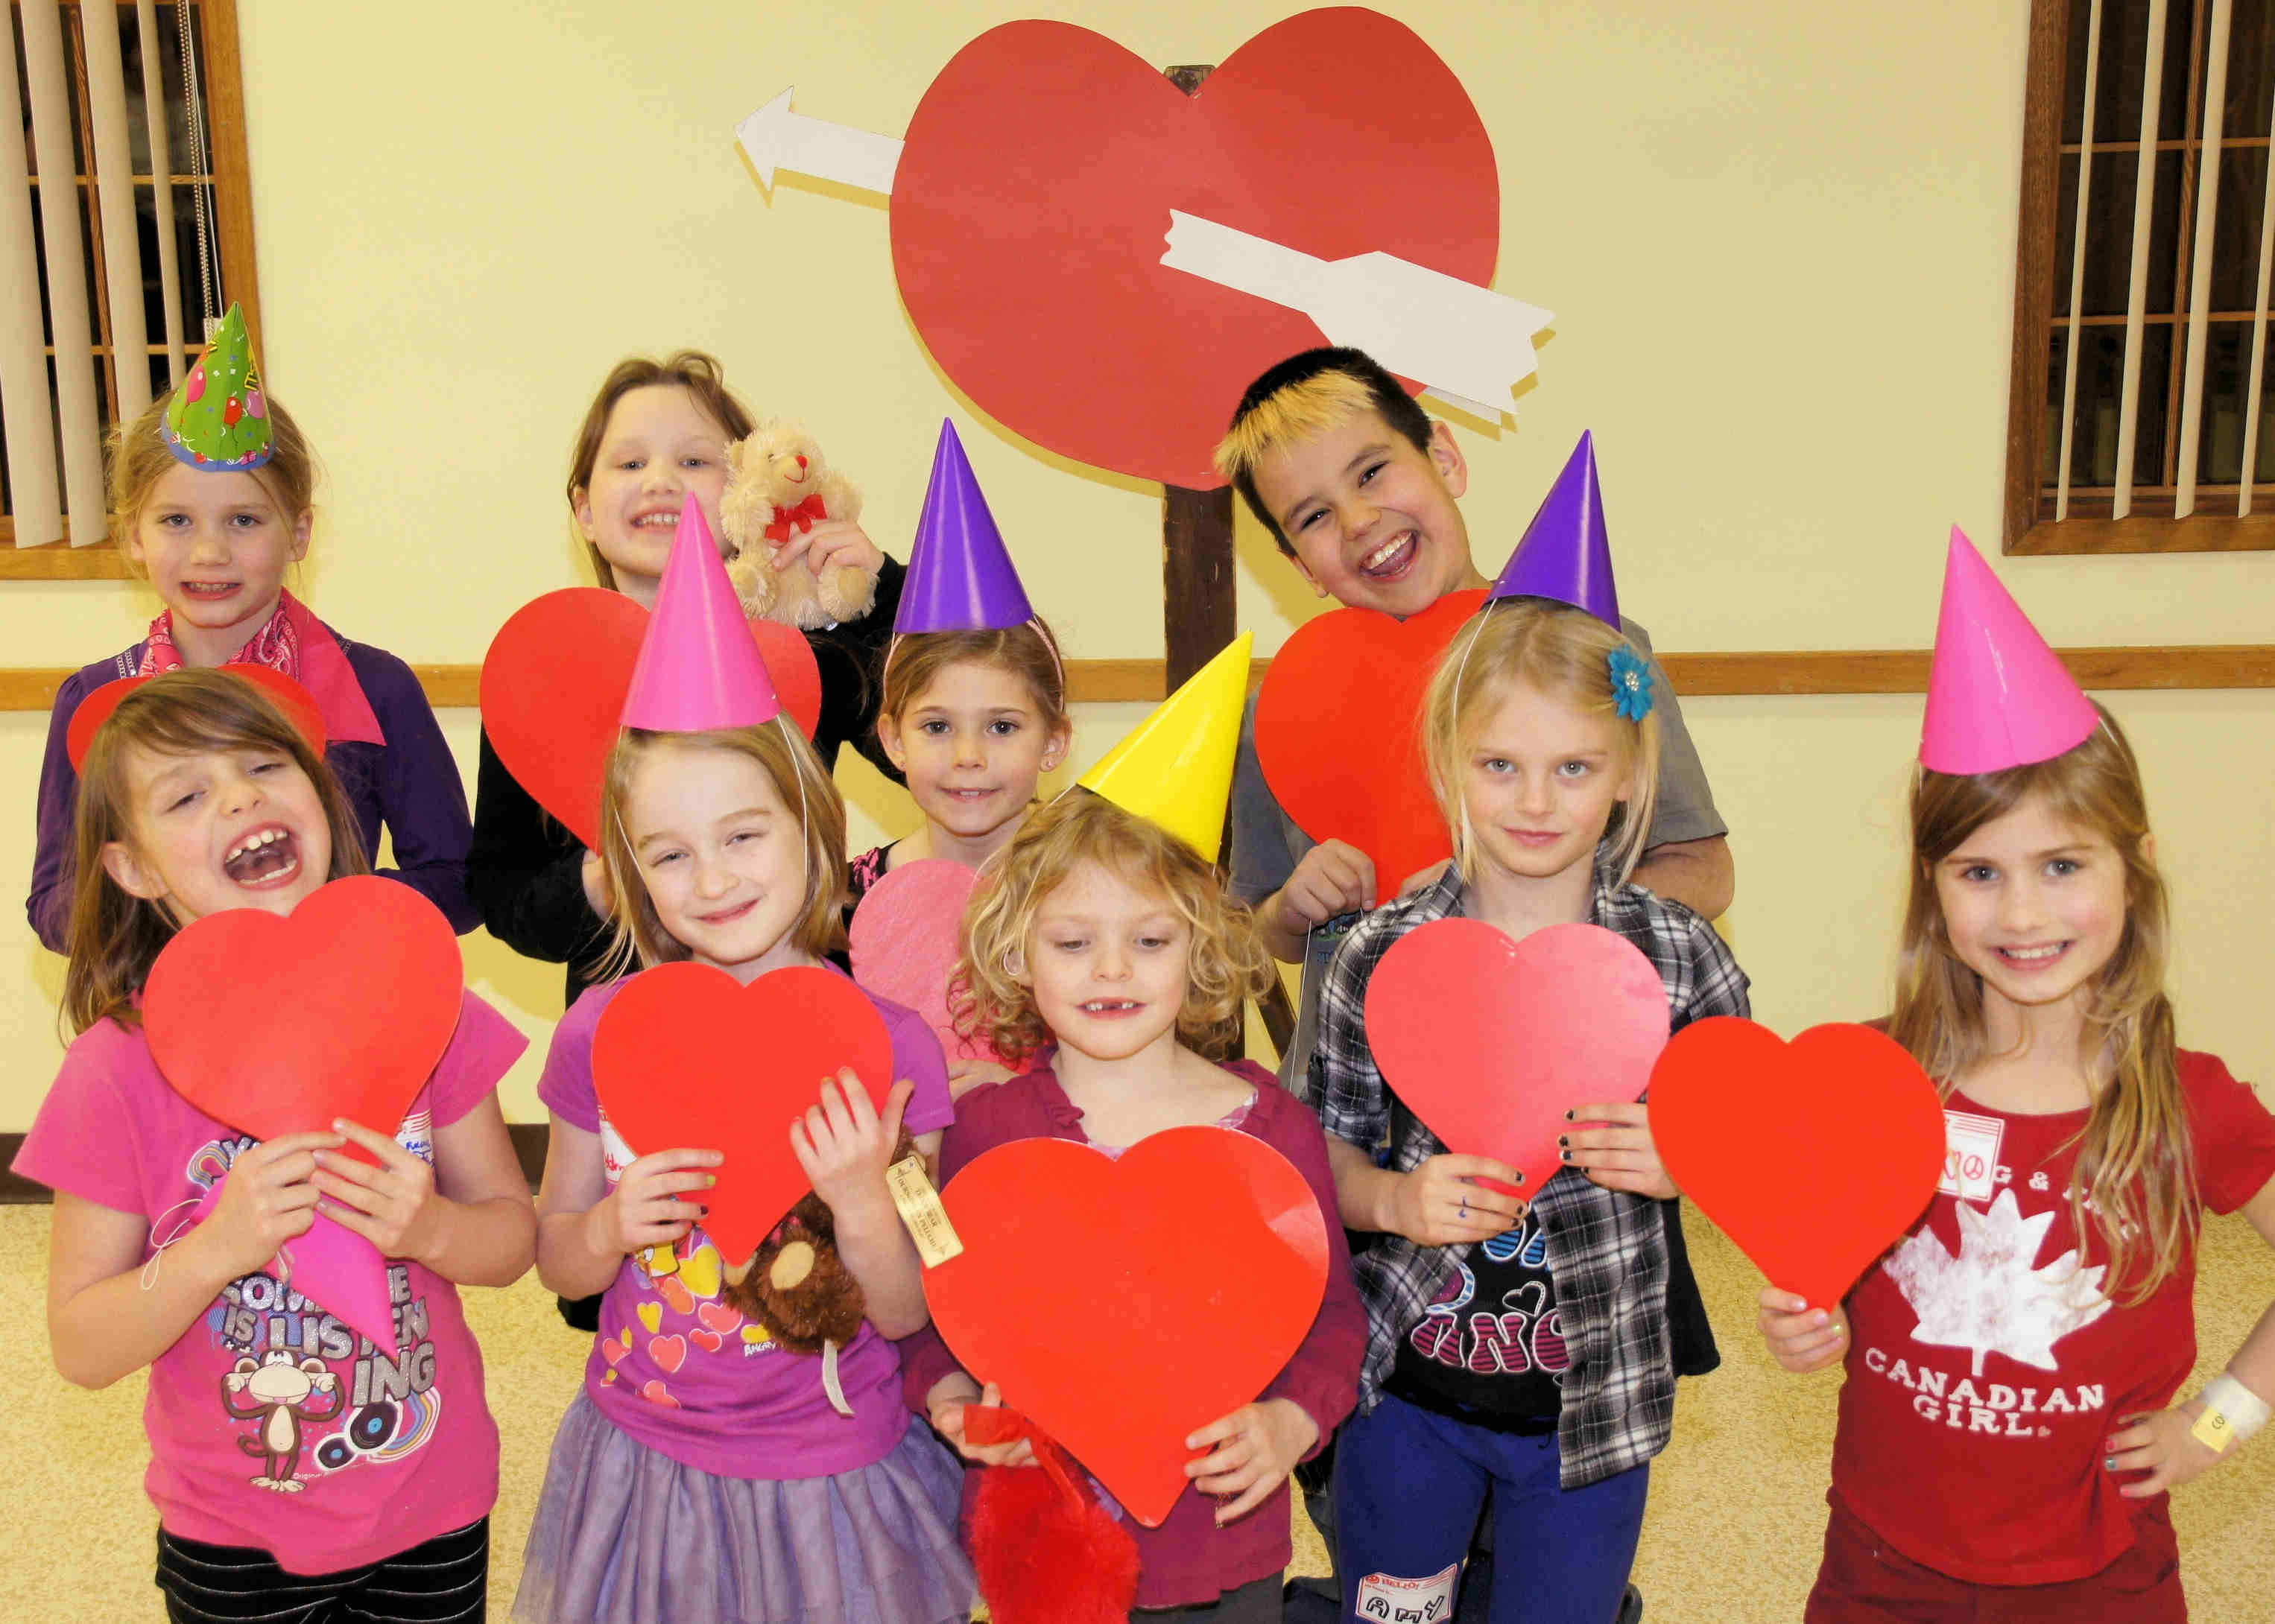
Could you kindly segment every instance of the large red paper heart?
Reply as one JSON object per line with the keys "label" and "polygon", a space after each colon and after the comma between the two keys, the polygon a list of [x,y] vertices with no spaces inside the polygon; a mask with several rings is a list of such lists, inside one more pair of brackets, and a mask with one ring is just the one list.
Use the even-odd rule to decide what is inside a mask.
{"label": "large red paper heart", "polygon": [[1809,1028],[1788,1045],[1765,1026],[1737,1017],[1715,1017],[1689,1026],[1668,1044],[1653,1072],[1650,1109],[1654,1142],[1671,1178],[1762,1270],[1772,1284],[1820,1307],[1838,1303],[1871,1263],[1909,1229],[1935,1195],[1946,1152],[1945,1120],[1939,1091],[1908,1051],[1875,1030],[1850,1023]]}
{"label": "large red paper heart", "polygon": [[1500,185],[1489,137],[1457,76],[1407,26],[1370,10],[1339,7],[1304,12],[1269,27],[1231,53],[1191,97],[1121,45],[1079,26],[1039,20],[1012,21],[978,36],[941,69],[910,120],[893,183],[889,223],[898,289],[929,351],[956,385],[1001,423],[1050,449],[1093,466],[1198,489],[1223,485],[1209,457],[1245,386],[1270,365],[1326,340],[1308,316],[1160,264],[1173,208],[1323,259],[1379,251],[1480,285],[1490,284],[1497,250]]}
{"label": "large red paper heart", "polygon": [[[332,880],[303,900],[288,918],[246,908],[209,915],[179,931],[156,958],[143,990],[143,1019],[154,1061],[175,1090],[207,1114],[260,1140],[305,1131],[327,1131],[336,1116],[391,1136],[449,1046],[463,1006],[463,965],[457,935],[428,899],[396,880],[364,874]],[[371,1159],[352,1144],[347,1153]]]}
{"label": "large red paper heart", "polygon": [[591,1065],[602,1108],[634,1156],[678,1147],[722,1152],[717,1185],[699,1198],[710,1209],[702,1227],[730,1265],[745,1261],[788,1211],[811,1187],[792,1151],[790,1125],[820,1100],[821,1083],[850,1067],[881,1110],[894,1082],[892,1040],[876,1008],[858,988],[834,970],[796,966],[770,971],[745,986],[723,971],[689,961],[661,965],[639,974],[611,1000],[596,1027]]}
{"label": "large red paper heart", "polygon": [[[483,663],[480,696],[483,724],[500,760],[531,797],[593,850],[599,849],[599,812],[608,758],[616,741],[631,675],[650,618],[648,611],[629,597],[597,587],[574,587],[547,593],[516,611],[495,638]],[[782,706],[810,740],[818,720],[821,697],[819,668],[803,634],[775,623],[757,621],[751,626]]]}
{"label": "large red paper heart", "polygon": [[1561,1166],[1558,1139],[1572,1129],[1564,1113],[1579,1106],[1640,1099],[1650,1084],[1652,1065],[1667,1045],[1670,1019],[1664,983],[1649,959],[1623,936],[1590,924],[1553,925],[1516,941],[1490,923],[1459,918],[1425,923],[1385,952],[1369,984],[1365,1008],[1367,1039],[1386,1083],[1452,1152],[1499,1158],[1526,1175],[1515,1194],[1532,1198]]}
{"label": "large red paper heart", "polygon": [[926,859],[888,871],[865,895],[848,925],[849,956],[855,980],[865,989],[917,1012],[933,1028],[948,1059],[1000,1059],[984,1042],[958,1033],[948,1004],[949,984],[960,956],[962,919],[978,874],[971,867],[946,859]]}
{"label": "large red paper heart", "polygon": [[[321,752],[327,743],[327,732],[321,707],[313,694],[299,681],[270,668],[249,664],[231,664],[219,668],[261,688],[315,752]],[[89,691],[72,715],[66,732],[67,756],[74,770],[80,770],[92,739],[125,695],[156,677],[136,676],[114,680]]]}
{"label": "large red paper heart", "polygon": [[1037,1138],[1001,1145],[973,1159],[941,1194],[964,1253],[925,1273],[926,1295],[939,1330],[964,1366],[1073,1454],[1145,1526],[1158,1526],[1186,1488],[1187,1435],[1254,1400],[1284,1367],[1315,1322],[1326,1286],[1328,1241],[1318,1200],[1299,1172],[1270,1145],[1236,1130],[1195,1126],[1153,1133],[1115,1159],[1081,1142]]}
{"label": "large red paper heart", "polygon": [[1378,902],[1393,901],[1408,876],[1452,854],[1448,831],[1429,788],[1420,740],[1423,702],[1439,658],[1485,599],[1482,588],[1452,593],[1405,622],[1372,609],[1341,608],[1313,619],[1296,631],[1270,662],[1258,695],[1255,728],[1258,760],[1267,784],[1287,813],[1315,841],[1340,840],[1357,847],[1375,861]]}

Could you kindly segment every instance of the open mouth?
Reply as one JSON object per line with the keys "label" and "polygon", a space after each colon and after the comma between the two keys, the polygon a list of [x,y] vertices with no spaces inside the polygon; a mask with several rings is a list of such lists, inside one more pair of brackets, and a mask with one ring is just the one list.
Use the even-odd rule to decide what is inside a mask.
{"label": "open mouth", "polygon": [[1418,549],[1418,532],[1410,528],[1395,534],[1361,559],[1357,567],[1357,573],[1373,580],[1395,579],[1411,565]]}
{"label": "open mouth", "polygon": [[282,884],[297,876],[302,865],[298,838],[283,826],[272,824],[249,834],[228,850],[223,859],[223,872],[236,884],[264,888]]}
{"label": "open mouth", "polygon": [[1131,1016],[1142,1010],[1145,1006],[1140,1001],[1123,999],[1098,999],[1085,1001],[1077,1007],[1086,1015],[1102,1018],[1118,1018]]}
{"label": "open mouth", "polygon": [[2024,947],[2003,947],[1993,949],[2001,962],[2019,970],[2032,971],[2043,969],[2052,964],[2066,955],[2072,943],[2062,941],[2055,943]]}
{"label": "open mouth", "polygon": [[676,532],[681,516],[679,508],[641,514],[632,519],[631,527],[636,530],[660,530]]}
{"label": "open mouth", "polygon": [[216,601],[227,598],[239,591],[242,584],[236,581],[201,581],[182,580],[177,584],[185,596],[195,600]]}

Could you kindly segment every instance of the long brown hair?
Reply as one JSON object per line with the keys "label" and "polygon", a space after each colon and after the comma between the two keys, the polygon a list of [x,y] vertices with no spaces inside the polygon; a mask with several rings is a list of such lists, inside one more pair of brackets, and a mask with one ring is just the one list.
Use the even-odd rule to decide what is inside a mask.
{"label": "long brown hair", "polygon": [[332,847],[329,879],[369,872],[355,814],[327,763],[258,687],[223,668],[183,668],[129,691],[92,739],[80,771],[76,816],[73,898],[66,943],[68,962],[61,1014],[71,1035],[80,1033],[107,1016],[131,1026],[140,1020],[133,1002],[159,954],[180,926],[162,903],[133,896],[117,883],[103,861],[104,848],[115,842],[137,848],[137,813],[128,782],[130,759],[136,752],[176,757],[245,750],[288,755],[313,783],[325,814]]}
{"label": "long brown hair", "polygon": [[2084,1021],[2098,1043],[2087,1059],[2093,1097],[2071,1182],[2070,1211],[2082,1249],[2097,1231],[2107,1263],[2104,1295],[2132,1305],[2146,1299],[2187,1260],[2199,1220],[2190,1133],[2179,1076],[2173,1011],[2163,987],[2170,940],[2167,894],[2151,854],[2144,795],[2135,756],[2114,719],[2103,709],[2100,725],[2083,743],[2051,760],[1981,774],[1958,775],[1918,769],[1911,797],[1912,866],[1891,1033],[1949,1093],[1956,1080],[1989,1056],[1982,978],[1954,953],[1935,881],[1936,868],[1981,826],[2040,796],[2052,815],[2107,838],[2126,868],[2126,918],[2120,941],[2094,988]]}
{"label": "long brown hair", "polygon": [[[720,426],[729,443],[748,438],[755,425],[749,409],[726,386],[722,364],[708,353],[684,349],[657,360],[644,357],[627,358],[611,369],[588,408],[575,439],[565,491],[572,515],[593,475],[609,419],[618,401],[636,389],[673,384],[687,389],[701,410]],[[612,590],[616,586],[612,568],[595,545],[585,540],[579,530],[577,539],[585,545],[601,585]]]}
{"label": "long brown hair", "polygon": [[624,810],[640,765],[660,752],[707,751],[744,756],[757,764],[787,808],[798,817],[807,883],[805,906],[790,927],[798,949],[818,958],[843,948],[846,817],[841,795],[808,743],[783,718],[754,726],[686,734],[626,729],[611,753],[604,782],[601,825],[603,865],[611,898],[614,935],[601,973],[616,973],[692,957],[691,950],[665,930],[630,843]]}

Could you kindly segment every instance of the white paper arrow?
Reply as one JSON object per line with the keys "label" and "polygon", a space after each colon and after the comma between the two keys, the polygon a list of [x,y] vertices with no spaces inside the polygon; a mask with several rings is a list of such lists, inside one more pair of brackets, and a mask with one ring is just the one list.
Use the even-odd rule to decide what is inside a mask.
{"label": "white paper arrow", "polygon": [[1331,344],[1363,348],[1394,374],[1424,381],[1432,393],[1493,421],[1508,411],[1511,389],[1538,369],[1532,337],[1553,320],[1552,312],[1378,251],[1332,262],[1182,211],[1173,210],[1162,264],[1309,315]]}
{"label": "white paper arrow", "polygon": [[790,110],[793,87],[745,117],[737,127],[737,139],[770,192],[778,169],[888,195],[903,143],[899,140],[797,114]]}

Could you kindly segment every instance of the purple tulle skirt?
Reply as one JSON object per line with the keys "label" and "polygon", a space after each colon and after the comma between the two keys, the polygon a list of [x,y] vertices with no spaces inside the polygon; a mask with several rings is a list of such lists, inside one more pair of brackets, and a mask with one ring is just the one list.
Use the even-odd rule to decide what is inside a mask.
{"label": "purple tulle skirt", "polygon": [[960,1545],[957,1523],[962,1471],[956,1460],[921,1423],[913,1423],[895,1450],[871,1466],[830,1477],[782,1481],[742,1479],[704,1473],[633,1440],[608,1422],[580,1391],[558,1431],[529,1540],[512,1616],[525,1624],[957,1624],[969,1618],[975,1592],[972,1568]]}

